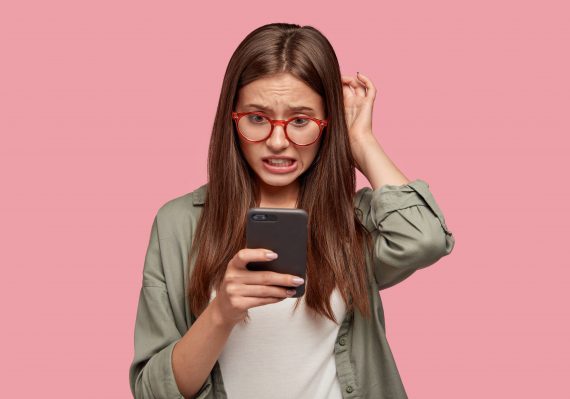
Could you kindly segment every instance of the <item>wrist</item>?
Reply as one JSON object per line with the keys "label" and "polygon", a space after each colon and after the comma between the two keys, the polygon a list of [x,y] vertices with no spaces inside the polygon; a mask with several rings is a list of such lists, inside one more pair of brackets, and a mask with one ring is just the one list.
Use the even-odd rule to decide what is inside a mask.
{"label": "wrist", "polygon": [[368,168],[368,164],[370,159],[374,159],[378,157],[378,155],[383,153],[383,150],[380,145],[376,138],[372,134],[353,140],[351,143],[351,147],[354,158],[356,162],[360,167],[359,169],[365,174]]}
{"label": "wrist", "polygon": [[370,132],[365,134],[361,134],[357,136],[352,134],[350,141],[351,146],[355,151],[362,152],[371,146],[380,146],[378,141],[372,132]]}
{"label": "wrist", "polygon": [[223,329],[231,331],[237,322],[236,322],[225,317],[220,307],[216,297],[211,302],[208,307],[211,323],[217,328]]}

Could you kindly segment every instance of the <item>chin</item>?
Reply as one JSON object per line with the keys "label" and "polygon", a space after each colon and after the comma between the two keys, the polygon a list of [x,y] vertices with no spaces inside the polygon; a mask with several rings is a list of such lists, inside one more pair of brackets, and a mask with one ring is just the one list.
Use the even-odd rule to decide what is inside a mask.
{"label": "chin", "polygon": [[259,179],[265,184],[271,186],[279,187],[283,187],[287,186],[292,183],[298,178],[297,174],[294,175],[290,174],[281,176],[269,175],[265,173],[261,175],[258,174]]}

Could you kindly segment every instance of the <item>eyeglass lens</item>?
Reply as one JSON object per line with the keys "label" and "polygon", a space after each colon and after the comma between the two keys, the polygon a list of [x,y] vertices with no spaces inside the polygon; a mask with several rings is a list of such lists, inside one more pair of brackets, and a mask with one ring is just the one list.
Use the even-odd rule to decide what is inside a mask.
{"label": "eyeglass lens", "polygon": [[[287,134],[293,143],[302,145],[311,143],[316,140],[319,134],[320,128],[318,123],[310,119],[300,117],[292,120],[286,127]],[[241,117],[238,123],[238,127],[240,131],[244,136],[253,141],[257,141],[266,138],[269,134],[271,130],[271,124],[267,117],[254,114],[250,114]]]}

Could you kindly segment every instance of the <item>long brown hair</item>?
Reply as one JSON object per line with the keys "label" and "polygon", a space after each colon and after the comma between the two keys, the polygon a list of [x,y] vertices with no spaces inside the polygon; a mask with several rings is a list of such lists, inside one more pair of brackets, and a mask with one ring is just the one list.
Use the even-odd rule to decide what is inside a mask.
{"label": "long brown hair", "polygon": [[309,216],[308,224],[307,281],[305,297],[307,306],[315,312],[336,322],[329,300],[332,291],[337,285],[349,311],[355,307],[367,318],[370,314],[365,251],[370,249],[370,236],[357,217],[353,201],[356,187],[355,164],[350,148],[348,132],[344,114],[343,96],[340,69],[336,55],[329,41],[315,27],[292,24],[274,23],[262,26],[249,33],[236,49],[229,62],[224,78],[212,132],[208,156],[208,180],[205,203],[195,233],[189,259],[197,252],[194,268],[190,274],[187,293],[191,311],[197,318],[208,305],[212,288],[219,289],[229,261],[239,250],[246,247],[245,238],[246,213],[249,208],[259,206],[257,201],[259,190],[254,173],[242,154],[236,130],[231,118],[240,88],[259,78],[281,72],[287,72],[304,82],[323,98],[328,125],[325,129],[316,157],[311,166],[299,177],[300,187],[298,207],[306,210]]}

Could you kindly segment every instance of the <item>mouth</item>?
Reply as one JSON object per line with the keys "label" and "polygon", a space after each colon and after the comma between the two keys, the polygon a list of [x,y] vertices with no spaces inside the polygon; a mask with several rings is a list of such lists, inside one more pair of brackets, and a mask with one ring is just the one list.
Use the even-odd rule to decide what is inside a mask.
{"label": "mouth", "polygon": [[284,167],[292,165],[295,161],[295,159],[282,157],[277,158],[275,157],[269,157],[267,158],[263,158],[263,162],[264,162],[272,166],[280,167]]}
{"label": "mouth", "polygon": [[274,173],[287,173],[293,171],[297,168],[297,162],[294,158],[276,157],[268,157],[262,159],[263,163],[267,170]]}

